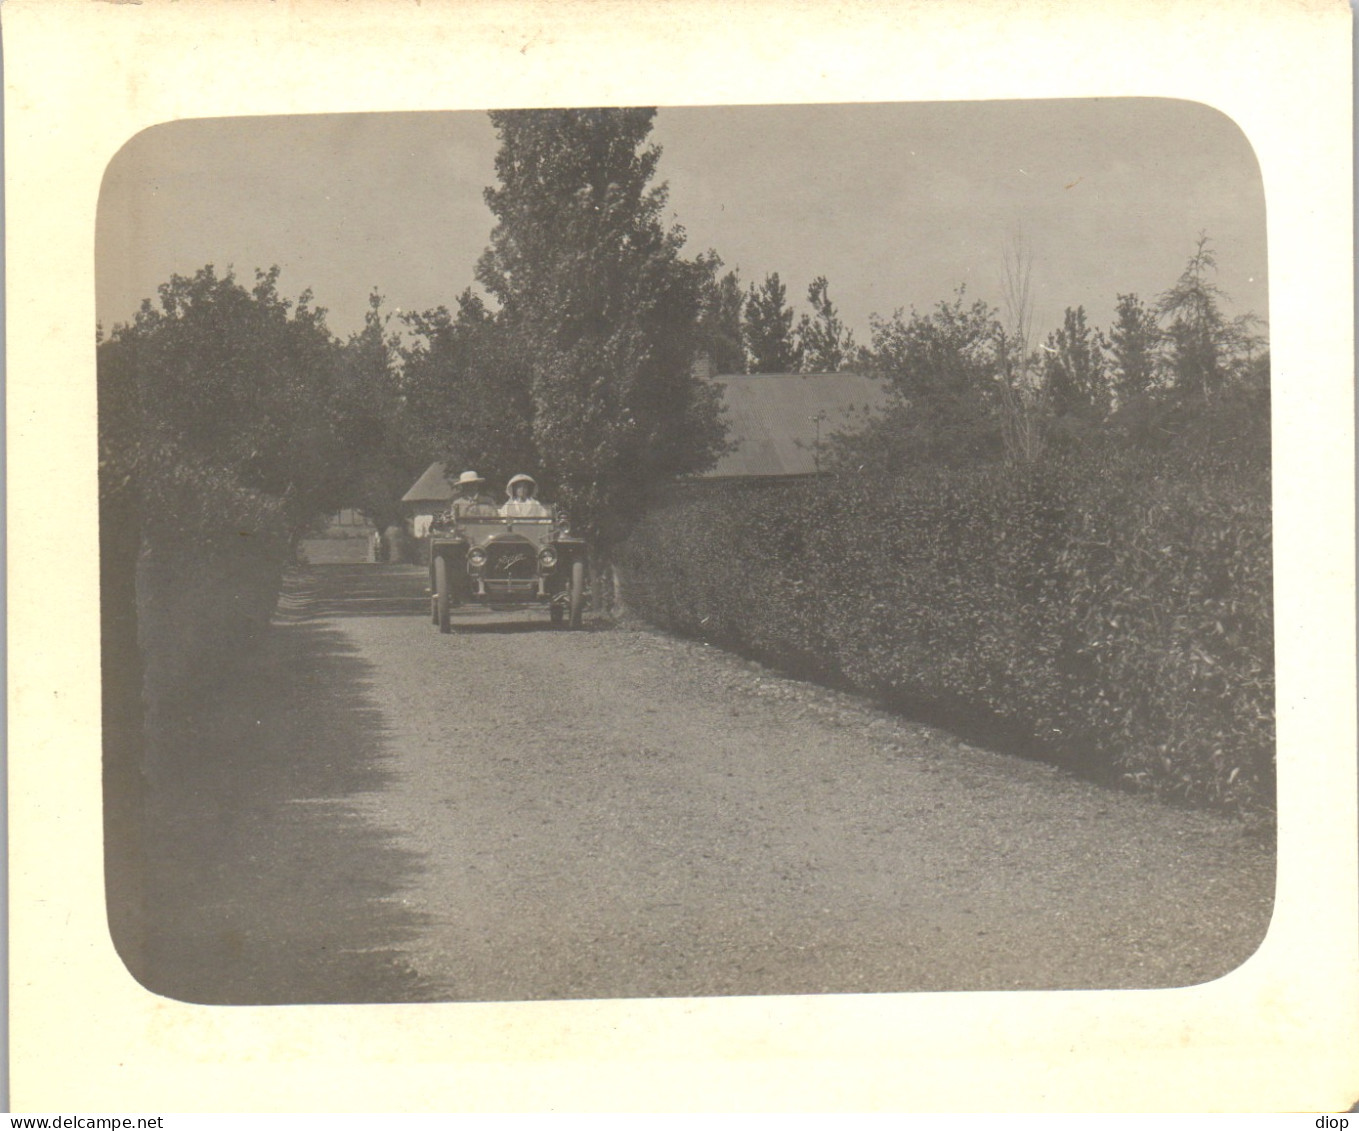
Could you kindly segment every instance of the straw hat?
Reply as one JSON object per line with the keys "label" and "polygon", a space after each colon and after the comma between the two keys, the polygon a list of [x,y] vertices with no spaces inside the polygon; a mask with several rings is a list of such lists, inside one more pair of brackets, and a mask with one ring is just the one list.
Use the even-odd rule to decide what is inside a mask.
{"label": "straw hat", "polygon": [[480,476],[474,471],[468,471],[462,472],[454,485],[458,487],[481,484],[485,482],[484,478]]}

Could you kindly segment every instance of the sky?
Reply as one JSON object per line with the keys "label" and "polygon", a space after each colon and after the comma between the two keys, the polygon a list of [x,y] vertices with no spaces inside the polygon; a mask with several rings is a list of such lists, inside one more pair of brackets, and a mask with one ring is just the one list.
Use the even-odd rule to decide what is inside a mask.
{"label": "sky", "polygon": [[[806,286],[818,275],[827,276],[831,298],[861,343],[870,338],[870,315],[931,308],[965,284],[967,296],[1003,306],[1005,255],[1018,244],[1030,264],[1034,325],[1039,336],[1060,325],[1065,307],[1083,305],[1095,326],[1109,326],[1119,293],[1135,292],[1149,301],[1174,284],[1202,231],[1212,240],[1228,315],[1250,312],[1268,320],[1264,190],[1251,146],[1231,120],[1202,104],[1164,99],[1076,100],[660,108],[651,139],[662,147],[657,179],[667,183],[669,220],[685,228],[688,254],[714,249],[747,285],[777,271],[797,312],[806,311]],[[469,286],[494,222],[481,193],[494,182],[495,135],[485,113],[461,112],[200,119],[161,124],[134,136],[110,162],[101,192],[96,242],[97,310],[104,329],[128,320],[172,273],[191,274],[207,263],[249,281],[256,268],[281,267],[280,289],[290,298],[309,288],[341,337],[358,330],[374,288],[390,310],[424,310],[452,303]]]}

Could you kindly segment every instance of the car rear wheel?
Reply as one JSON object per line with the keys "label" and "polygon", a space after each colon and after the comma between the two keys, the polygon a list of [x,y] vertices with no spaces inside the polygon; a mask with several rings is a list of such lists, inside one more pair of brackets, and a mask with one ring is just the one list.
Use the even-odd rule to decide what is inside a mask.
{"label": "car rear wheel", "polygon": [[585,566],[583,561],[574,561],[571,570],[569,613],[569,623],[571,629],[579,629],[582,623],[584,599]]}
{"label": "car rear wheel", "polygon": [[450,589],[449,566],[446,557],[440,555],[434,562],[435,581],[434,620],[442,634],[451,632],[450,608],[451,598]]}

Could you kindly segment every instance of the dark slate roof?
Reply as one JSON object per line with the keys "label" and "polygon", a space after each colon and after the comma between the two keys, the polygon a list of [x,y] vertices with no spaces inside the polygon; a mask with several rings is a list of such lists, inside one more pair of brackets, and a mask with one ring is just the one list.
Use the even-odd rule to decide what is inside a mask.
{"label": "dark slate roof", "polygon": [[[722,457],[714,469],[702,474],[701,479],[776,477],[814,474],[817,468],[814,450],[818,435],[823,442],[835,433],[861,430],[867,416],[885,406],[887,393],[879,379],[842,372],[829,374],[784,374],[722,375],[712,379],[722,390],[730,439],[738,444],[734,451]],[[443,463],[433,462],[401,499],[407,505],[447,504],[454,493]]]}
{"label": "dark slate roof", "polygon": [[446,475],[445,465],[441,462],[434,462],[428,468],[402,498],[402,503],[410,504],[433,503],[447,503],[453,496],[453,488]]}
{"label": "dark slate roof", "polygon": [[770,374],[717,376],[713,382],[722,387],[730,440],[737,442],[736,450],[722,457],[714,469],[703,474],[704,479],[810,475],[817,470],[815,450],[818,434],[823,444],[833,433],[860,431],[868,415],[884,406],[888,395],[879,379],[843,372],[830,374]]}

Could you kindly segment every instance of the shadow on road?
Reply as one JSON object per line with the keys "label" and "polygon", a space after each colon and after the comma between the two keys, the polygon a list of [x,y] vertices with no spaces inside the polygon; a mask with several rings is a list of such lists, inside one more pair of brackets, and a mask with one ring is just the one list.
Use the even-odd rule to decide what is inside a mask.
{"label": "shadow on road", "polygon": [[370,669],[336,629],[304,616],[305,602],[295,601],[291,615],[275,625],[259,652],[192,697],[171,716],[148,719],[143,765],[146,781],[140,873],[109,887],[139,901],[140,939],[120,941],[120,950],[148,989],[173,998],[207,1004],[253,1004],[430,1000],[437,995],[407,964],[402,946],[422,928],[423,918],[406,909],[403,893],[422,867],[419,857],[400,848],[372,816],[372,797],[389,778],[385,722],[366,693]]}
{"label": "shadow on road", "polygon": [[428,574],[423,566],[380,564],[324,564],[294,569],[286,577],[276,616],[280,622],[291,623],[322,617],[397,616],[429,615]]}

